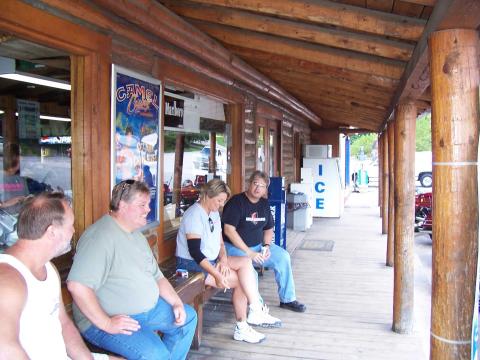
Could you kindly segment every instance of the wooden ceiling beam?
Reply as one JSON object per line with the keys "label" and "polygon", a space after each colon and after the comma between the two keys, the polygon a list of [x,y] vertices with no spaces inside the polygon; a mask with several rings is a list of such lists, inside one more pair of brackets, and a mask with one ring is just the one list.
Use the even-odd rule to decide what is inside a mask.
{"label": "wooden ceiling beam", "polygon": [[309,88],[314,92],[331,89],[332,90],[344,90],[361,98],[380,100],[390,102],[393,95],[393,91],[390,92],[367,85],[361,84],[356,84],[352,82],[340,80],[324,79],[313,76],[295,72],[285,71],[282,69],[272,68],[267,65],[264,65],[255,67],[261,72],[277,82],[284,80],[293,83],[297,83],[305,88]]}
{"label": "wooden ceiling beam", "polygon": [[314,104],[318,105],[329,106],[346,111],[360,115],[370,116],[378,119],[382,119],[385,110],[380,109],[360,104],[350,99],[346,98],[345,99],[328,97],[310,97],[306,96],[306,97],[302,99],[305,103],[313,105]]}
{"label": "wooden ceiling beam", "polygon": [[441,30],[451,29],[459,27],[469,29],[478,29],[480,25],[480,1],[476,0],[442,0],[435,6],[419,42],[418,42],[413,54],[405,69],[399,85],[390,105],[383,122],[378,130],[382,130],[391,116],[396,105],[406,99],[418,99],[424,92],[430,84],[430,79],[428,49],[428,39],[433,32]]}
{"label": "wooden ceiling beam", "polygon": [[372,122],[380,123],[382,115],[377,111],[370,109],[363,109],[356,107],[352,107],[340,106],[334,103],[326,101],[323,102],[317,101],[309,103],[309,105],[316,109],[320,108],[327,109],[331,110],[340,114],[354,114],[360,118],[362,118]]}
{"label": "wooden ceiling beam", "polygon": [[[204,68],[199,72],[211,74],[230,86],[237,87],[237,83],[244,83],[253,90],[261,93],[315,123],[321,124],[321,119],[292,96],[239,59],[236,59],[216,42],[196,29],[190,24],[164,7],[154,0],[134,1],[94,0],[97,12],[99,7],[104,9],[103,14],[97,17],[104,18],[108,17],[105,13],[112,14],[125,20],[121,22],[109,19],[116,26],[126,27],[133,24],[141,29],[148,38],[147,42],[154,43],[153,48],[167,49],[162,55],[170,54],[168,57],[183,64],[190,64],[194,68]],[[45,0],[45,2],[52,3],[57,7],[64,8],[68,2],[68,10],[77,14],[81,17],[90,16],[78,8],[85,6],[77,1]],[[143,34],[130,31],[126,37],[137,36],[144,38]],[[220,53],[228,53],[228,59],[217,54],[218,48]],[[71,2],[76,2],[72,10]],[[229,74],[229,79],[224,74]],[[174,44],[176,48],[169,45]],[[163,26],[158,26],[159,22]],[[97,25],[96,21],[92,23]]]}
{"label": "wooden ceiling beam", "polygon": [[437,1],[438,0],[401,0],[404,2],[425,6],[433,7],[436,5]]}
{"label": "wooden ceiling beam", "polygon": [[371,123],[371,122],[375,122],[377,124],[381,123],[382,115],[377,112],[371,111],[373,110],[360,109],[356,107],[342,106],[342,104],[331,103],[327,101],[319,102],[321,101],[317,101],[308,104],[316,109],[322,108],[320,109],[328,109],[339,114],[350,114],[354,115],[359,118],[367,120]]}
{"label": "wooden ceiling beam", "polygon": [[279,84],[289,89],[296,96],[300,96],[304,102],[305,99],[326,98],[339,99],[346,100],[359,105],[374,108],[383,112],[387,111],[388,107],[390,103],[389,99],[380,99],[369,98],[358,93],[349,92],[348,90],[339,89],[317,88],[310,86],[300,86],[296,83],[284,80],[283,81],[279,80]]}
{"label": "wooden ceiling beam", "polygon": [[376,133],[376,131],[369,130],[367,129],[355,128],[353,129],[345,127],[340,127],[339,130],[342,133],[348,136],[351,135],[363,134]]}
{"label": "wooden ceiling beam", "polygon": [[295,58],[285,55],[270,54],[264,51],[229,45],[225,46],[235,54],[240,57],[256,68],[267,64],[273,67],[301,73],[320,79],[327,79],[348,81],[353,83],[369,85],[389,91],[394,91],[398,85],[398,80],[393,79],[386,77],[358,72],[327,65],[315,63],[310,61]]}
{"label": "wooden ceiling beam", "polygon": [[367,118],[363,118],[351,113],[345,113],[341,112],[331,109],[324,107],[318,106],[313,109],[319,114],[327,121],[338,124],[338,126],[351,126],[368,129],[374,131],[378,128],[378,122],[373,121]]}
{"label": "wooden ceiling beam", "polygon": [[180,0],[163,0],[163,4],[177,14],[190,19],[200,20],[258,32],[323,45],[404,61],[408,61],[413,51],[414,46],[408,43],[387,39],[377,36],[356,33],[335,29],[326,28],[315,25],[307,24],[261,15],[257,15],[249,12],[200,4],[194,4]]}
{"label": "wooden ceiling beam", "polygon": [[257,13],[266,14],[318,24],[325,24],[337,26],[350,30],[375,34],[407,40],[418,40],[422,33],[426,22],[424,20],[397,15],[334,2],[325,0],[284,0],[280,1],[276,0],[189,0],[193,2],[220,6],[245,10]]}
{"label": "wooden ceiling beam", "polygon": [[295,40],[281,38],[274,36],[261,34],[245,30],[236,29],[229,27],[192,20],[195,26],[223,43],[259,50],[266,51],[273,54],[281,55],[285,55],[302,60],[304,59],[313,62],[381,76],[398,79],[402,76],[404,69],[404,63],[399,61],[377,57],[370,55],[363,54],[316,45]]}

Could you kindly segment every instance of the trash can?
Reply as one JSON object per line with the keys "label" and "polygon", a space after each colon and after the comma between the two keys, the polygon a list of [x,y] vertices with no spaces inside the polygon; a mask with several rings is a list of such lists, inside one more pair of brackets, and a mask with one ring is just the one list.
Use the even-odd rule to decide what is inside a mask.
{"label": "trash can", "polygon": [[308,206],[307,195],[302,193],[288,193],[287,196],[287,227],[292,229],[295,231],[307,231],[307,210]]}
{"label": "trash can", "polygon": [[286,198],[285,188],[284,186],[285,182],[284,177],[270,177],[270,184],[268,190],[268,196],[270,207],[274,222],[274,240],[275,244],[282,247],[286,250],[286,210],[285,212]]}

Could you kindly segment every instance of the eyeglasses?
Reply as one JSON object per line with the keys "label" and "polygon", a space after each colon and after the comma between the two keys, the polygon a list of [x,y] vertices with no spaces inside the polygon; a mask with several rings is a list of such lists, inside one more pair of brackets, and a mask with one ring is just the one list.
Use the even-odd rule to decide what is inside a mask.
{"label": "eyeglasses", "polygon": [[254,181],[253,184],[255,187],[260,188],[266,188],[266,184],[265,184],[258,182]]}
{"label": "eyeglasses", "polygon": [[122,200],[123,195],[126,189],[131,186],[131,185],[135,183],[135,180],[131,179],[123,181],[119,198],[119,200]]}
{"label": "eyeglasses", "polygon": [[213,221],[209,216],[208,220],[210,228],[210,230],[213,234],[214,228],[214,223]]}

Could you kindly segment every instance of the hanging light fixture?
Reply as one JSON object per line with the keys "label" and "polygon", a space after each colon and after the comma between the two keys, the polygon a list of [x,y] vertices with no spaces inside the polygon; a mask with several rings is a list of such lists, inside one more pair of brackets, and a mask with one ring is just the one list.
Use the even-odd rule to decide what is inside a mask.
{"label": "hanging light fixture", "polygon": [[22,72],[16,70],[15,65],[15,59],[0,57],[0,77],[12,80],[50,87],[71,91],[71,85],[67,82],[46,77]]}

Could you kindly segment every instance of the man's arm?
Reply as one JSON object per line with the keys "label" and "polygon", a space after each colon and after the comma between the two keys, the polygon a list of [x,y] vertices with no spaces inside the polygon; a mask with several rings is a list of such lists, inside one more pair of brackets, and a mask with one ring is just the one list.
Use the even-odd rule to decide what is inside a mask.
{"label": "man's arm", "polygon": [[264,262],[264,258],[263,258],[261,253],[252,251],[245,243],[239,234],[234,226],[224,223],[224,232],[234,246],[245,252],[247,256],[251,258],[253,262],[254,261],[260,264]]}
{"label": "man's arm", "polygon": [[[59,318],[62,328],[62,333],[67,353],[70,358],[74,360],[78,360],[85,359],[92,360],[93,358],[89,350],[86,346],[79,332],[68,315],[65,309],[61,292],[60,290],[59,299]],[[57,273],[59,283],[60,281],[60,277],[56,268],[54,267]]]}
{"label": "man's arm", "polygon": [[182,301],[166,277],[162,277],[156,281],[159,289],[159,293],[160,297],[164,299],[168,303],[172,306],[172,309],[174,313],[175,321],[175,325],[183,325],[186,319],[186,315],[183,303]]}
{"label": "man's arm", "polygon": [[67,286],[76,304],[84,315],[98,328],[110,334],[120,334],[131,335],[132,333],[140,328],[138,322],[127,315],[117,315],[110,317],[107,315],[100,305],[94,291],[90,288],[76,281],[67,281]]}
{"label": "man's arm", "polygon": [[93,359],[91,354],[89,350],[86,346],[80,334],[65,310],[62,300],[60,300],[60,311],[59,315],[60,321],[62,328],[62,333],[64,340],[68,356],[74,360],[86,359],[90,360]]}
{"label": "man's arm", "polygon": [[264,230],[263,243],[265,245],[270,246],[273,240],[273,228],[269,228],[271,229]]}
{"label": "man's arm", "polygon": [[27,299],[27,288],[24,280],[18,272],[10,266],[6,264],[0,264],[0,289],[2,289],[2,296],[0,296],[0,312],[2,315],[2,321],[0,321],[0,359],[5,360],[11,359],[28,360],[28,356],[22,347],[19,340],[19,330],[20,318]]}

